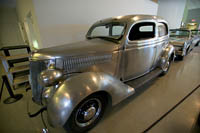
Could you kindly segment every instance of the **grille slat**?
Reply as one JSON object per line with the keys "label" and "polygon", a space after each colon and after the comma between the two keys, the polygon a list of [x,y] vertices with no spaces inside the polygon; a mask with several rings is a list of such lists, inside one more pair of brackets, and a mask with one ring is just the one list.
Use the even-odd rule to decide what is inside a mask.
{"label": "grille slat", "polygon": [[42,89],[43,89],[41,85],[38,82],[38,75],[39,75],[41,71],[46,69],[45,63],[41,61],[30,61],[30,83],[31,85],[33,98],[36,103],[41,104],[41,97]]}
{"label": "grille slat", "polygon": [[108,55],[104,55],[94,56],[90,56],[74,57],[70,57],[63,60],[64,61],[63,65],[64,63],[64,68],[63,68],[65,72],[70,72],[81,69],[82,68],[91,66],[96,64],[108,62],[112,59],[112,55],[110,54]]}

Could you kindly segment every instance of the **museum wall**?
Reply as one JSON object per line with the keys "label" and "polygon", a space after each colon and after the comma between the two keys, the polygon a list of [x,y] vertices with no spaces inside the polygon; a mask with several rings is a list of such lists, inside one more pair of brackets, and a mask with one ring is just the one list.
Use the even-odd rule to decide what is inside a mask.
{"label": "museum wall", "polygon": [[[183,19],[182,21],[186,23],[191,22],[191,19],[195,19],[197,23],[200,23],[199,13],[200,15],[199,11],[200,7],[200,0],[187,0],[187,4],[185,8],[184,13]],[[190,15],[189,13],[190,11]]]}
{"label": "museum wall", "polygon": [[189,10],[192,9],[200,8],[200,0],[188,0],[188,8]]}
{"label": "museum wall", "polygon": [[22,43],[23,43],[18,25],[17,17],[16,13],[16,9],[13,7],[8,7],[0,6],[0,19],[1,17],[0,22],[0,48],[4,46],[17,45],[21,44]]}
{"label": "museum wall", "polygon": [[195,22],[200,24],[200,16],[199,18],[200,14],[200,8],[195,8],[197,9],[192,9],[188,10],[188,14],[186,22],[187,23],[193,22],[190,20],[195,19]]}
{"label": "museum wall", "polygon": [[103,0],[99,1],[95,0],[86,0],[82,1],[72,0],[61,0],[57,1],[53,0],[38,0],[33,0],[35,11],[37,18],[41,36],[42,44],[43,42],[43,47],[49,47],[78,41],[83,40],[88,29],[95,21],[105,18],[115,16],[133,14],[151,14],[156,15],[157,13],[158,4],[150,0],[125,0],[121,1],[111,0]]}
{"label": "museum wall", "polygon": [[42,42],[40,38],[40,31],[38,25],[37,16],[36,18],[34,6],[32,0],[16,0],[16,9],[18,17],[19,22],[23,25],[21,26],[24,26],[24,23],[28,14],[31,14],[31,17],[34,29],[35,34],[37,41],[39,44],[39,48],[42,48]]}
{"label": "museum wall", "polygon": [[186,4],[186,0],[159,0],[158,3],[159,4],[158,11],[158,16],[160,16],[167,20],[169,23],[170,28],[179,28],[181,24],[183,16],[184,9]]}

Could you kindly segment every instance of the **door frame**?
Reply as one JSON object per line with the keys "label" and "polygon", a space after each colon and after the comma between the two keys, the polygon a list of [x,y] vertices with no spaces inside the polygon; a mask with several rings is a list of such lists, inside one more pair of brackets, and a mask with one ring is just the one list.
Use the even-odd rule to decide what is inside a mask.
{"label": "door frame", "polygon": [[[150,71],[151,71],[152,68],[155,61],[155,57],[157,53],[156,54],[157,50],[156,47],[157,45],[158,40],[158,36],[157,21],[155,20],[140,20],[142,21],[138,21],[132,24],[129,29],[126,35],[126,40],[127,40],[124,46],[123,60],[124,66],[122,77],[124,81],[126,81],[134,79],[140,77],[144,75]],[[134,49],[140,49],[148,47],[153,47],[153,49],[156,49],[156,50],[153,56],[153,62],[152,60],[151,65],[149,69],[145,72],[141,74],[134,77],[134,76],[130,78],[125,75],[125,69],[127,68],[126,63],[127,58],[126,55],[127,50]],[[139,24],[137,23],[142,23],[145,22],[153,22],[155,25],[155,37],[150,39],[140,40],[135,40],[133,41],[129,40],[129,36],[130,32],[134,25]],[[151,43],[151,45],[147,45],[150,43]]]}

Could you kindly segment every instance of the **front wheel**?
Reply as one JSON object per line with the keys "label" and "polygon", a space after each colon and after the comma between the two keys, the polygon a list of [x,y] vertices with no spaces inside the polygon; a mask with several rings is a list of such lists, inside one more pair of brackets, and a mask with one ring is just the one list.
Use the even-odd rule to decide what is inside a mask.
{"label": "front wheel", "polygon": [[90,96],[81,102],[75,109],[72,113],[69,119],[65,125],[64,126],[65,129],[70,132],[75,133],[83,133],[89,130],[95,126],[99,121],[102,117],[105,111],[105,109],[107,101],[100,95],[92,95],[94,96]]}

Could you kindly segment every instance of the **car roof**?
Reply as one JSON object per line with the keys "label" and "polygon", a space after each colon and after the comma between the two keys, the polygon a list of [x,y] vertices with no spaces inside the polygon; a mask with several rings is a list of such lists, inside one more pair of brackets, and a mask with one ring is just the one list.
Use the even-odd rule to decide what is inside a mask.
{"label": "car roof", "polygon": [[103,23],[116,22],[123,22],[121,23],[126,22],[132,22],[132,23],[143,20],[151,20],[162,21],[166,23],[167,23],[164,19],[158,16],[154,15],[147,15],[138,14],[134,15],[130,15],[120,16],[108,18],[97,21],[94,25]]}

